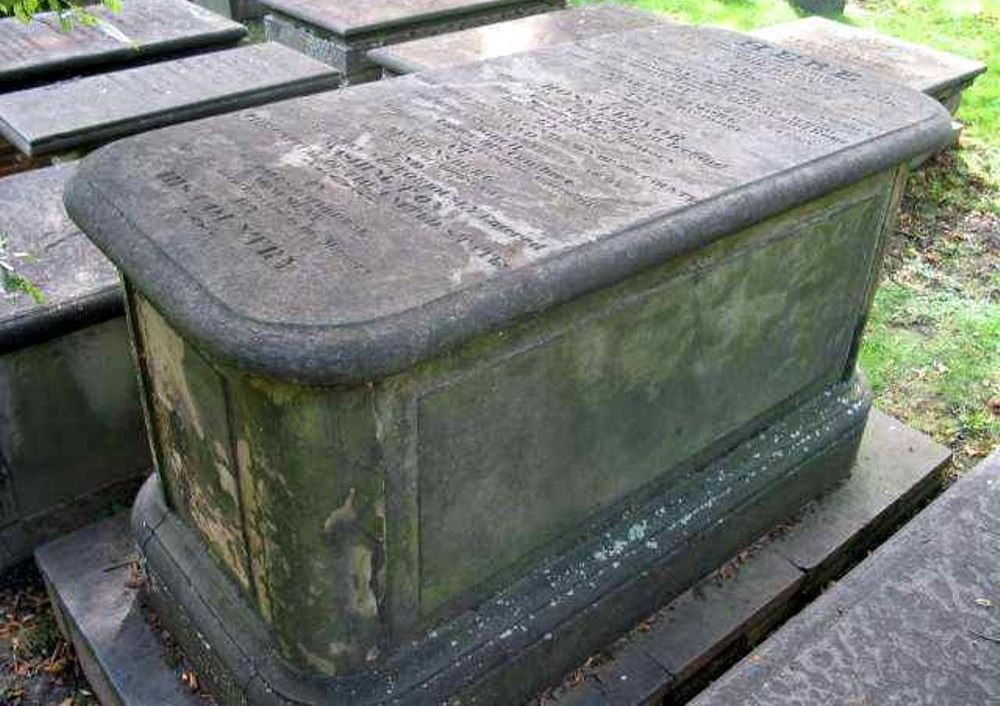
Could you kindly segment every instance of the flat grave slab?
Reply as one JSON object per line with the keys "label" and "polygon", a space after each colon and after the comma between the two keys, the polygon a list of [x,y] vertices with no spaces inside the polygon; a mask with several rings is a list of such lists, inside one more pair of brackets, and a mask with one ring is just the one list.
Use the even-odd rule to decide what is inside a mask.
{"label": "flat grave slab", "polygon": [[178,668],[168,666],[165,646],[149,626],[144,616],[140,593],[142,588],[134,539],[129,529],[127,513],[119,513],[47,544],[37,551],[36,560],[44,578],[62,630],[72,641],[80,664],[100,703],[124,706],[196,706],[206,703],[184,685]]}
{"label": "flat grave slab", "polygon": [[98,67],[121,66],[161,57],[236,43],[247,34],[242,25],[228,20],[184,0],[130,0],[123,3],[120,12],[116,14],[102,7],[94,7],[91,12],[111,26],[75,26],[71,32],[63,31],[53,13],[43,13],[27,25],[15,18],[0,19],[0,93],[23,88],[36,83],[63,79]]}
{"label": "flat grave slab", "polygon": [[754,30],[751,34],[769,42],[808,56],[902,83],[936,98],[953,113],[959,108],[962,93],[987,67],[981,62],[820,17],[812,17]]}
{"label": "flat grave slab", "polygon": [[859,446],[871,396],[855,374],[856,340],[873,296],[882,245],[891,229],[907,160],[947,140],[951,118],[938,103],[905,87],[823,65],[733,32],[664,24],[248,110],[115,143],[85,159],[66,193],[71,216],[123,272],[160,475],[146,486],[133,514],[159,611],[179,629],[226,701],[375,702],[387,695],[470,698],[480,693],[513,703],[697,580],[773,523],[843,479]]}
{"label": "flat grave slab", "polygon": [[0,233],[18,270],[42,291],[45,300],[40,303],[23,294],[15,298],[0,295],[0,428],[0,568],[28,557],[37,544],[93,521],[115,503],[128,503],[151,464],[141,418],[140,400],[129,347],[121,288],[115,269],[68,218],[62,204],[62,189],[73,170],[72,166],[46,168],[0,180]]}
{"label": "flat grave slab", "polygon": [[1000,453],[996,453],[965,476],[850,573],[693,701],[698,706],[738,703],[767,705],[829,703],[984,704],[1000,701],[1000,661],[996,658],[1000,633],[1000,571]]}
{"label": "flat grave slab", "polygon": [[371,50],[368,57],[383,70],[384,75],[393,76],[459,65],[476,61],[523,52],[609,33],[651,26],[665,20],[655,15],[628,7],[616,5],[601,5],[550,12],[420,39]]}
{"label": "flat grave slab", "polygon": [[379,69],[367,58],[367,52],[373,48],[545,12],[565,6],[565,0],[389,0],[377,3],[366,0],[343,0],[333,3],[322,0],[263,0],[269,14],[264,18],[268,39],[283,43],[332,65],[343,73],[348,82],[357,83],[379,78]]}
{"label": "flat grave slab", "polygon": [[128,135],[167,125],[333,88],[340,84],[340,75],[330,67],[277,44],[265,43],[204,54],[61,82],[0,95],[0,133],[23,153],[33,156],[91,147]]}
{"label": "flat grave slab", "polygon": [[[921,433],[876,409],[872,411],[850,477],[839,487],[806,508],[803,514],[774,531],[653,615],[644,619],[626,638],[604,648],[609,658],[597,668],[580,667],[578,682],[568,678],[548,694],[545,702],[558,706],[601,704],[683,703],[755,647],[775,628],[814,599],[820,590],[889,538],[898,527],[940,491],[943,472],[952,457],[950,451]],[[809,547],[808,559],[803,561],[802,547]]]}

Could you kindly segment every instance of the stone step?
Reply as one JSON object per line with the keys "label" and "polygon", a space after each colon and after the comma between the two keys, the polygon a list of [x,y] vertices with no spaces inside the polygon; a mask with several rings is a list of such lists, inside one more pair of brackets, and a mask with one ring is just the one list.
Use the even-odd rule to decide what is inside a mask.
{"label": "stone step", "polygon": [[883,546],[695,700],[697,706],[718,706],[736,703],[777,705],[808,703],[1000,704],[1000,451],[965,476]]}
{"label": "stone step", "polygon": [[103,706],[204,706],[205,702],[189,692],[181,680],[179,671],[168,666],[164,644],[152,629],[144,616],[136,574],[137,558],[127,513],[121,513],[47,544],[37,551],[36,559],[46,582],[61,629],[72,641],[81,667]]}
{"label": "stone step", "polygon": [[[771,534],[745,553],[686,592],[607,650],[608,659],[596,667],[576,669],[551,695],[550,705],[670,703],[682,703],[744,654],[851,565],[881,543],[907,518],[939,490],[941,473],[951,456],[947,449],[888,415],[873,409],[851,477],[842,486],[808,508],[794,525]],[[718,703],[743,703],[738,699]]]}

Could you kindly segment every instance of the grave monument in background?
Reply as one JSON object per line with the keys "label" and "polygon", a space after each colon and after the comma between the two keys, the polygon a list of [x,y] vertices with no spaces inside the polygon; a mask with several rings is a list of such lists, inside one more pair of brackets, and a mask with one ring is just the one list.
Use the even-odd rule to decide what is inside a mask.
{"label": "grave monument in background", "polygon": [[141,480],[149,474],[151,465],[124,316],[121,287],[115,269],[68,218],[62,205],[61,192],[74,167],[65,165],[0,179],[0,234],[19,271],[41,290],[45,299],[38,303],[25,293],[16,298],[0,293],[0,570],[29,557],[36,545],[82,526],[131,501]]}
{"label": "grave monument in background", "polygon": [[379,68],[368,59],[367,52],[374,48],[548,11],[565,6],[565,0],[387,0],[380,2],[365,0],[340,0],[336,2],[321,0],[263,0],[267,13],[264,21],[268,38],[292,47],[337,68],[349,83],[359,83],[376,79],[380,74]]}
{"label": "grave monument in background", "polygon": [[382,703],[394,700],[512,703],[547,683],[845,475],[860,439],[870,399],[854,363],[909,160],[948,138],[950,115],[920,93],[734,33],[666,24],[274,105],[120,141],[87,158],[67,189],[66,204],[75,220],[123,272],[158,475],[141,492],[133,518],[154,604],[223,703]]}
{"label": "grave monument in background", "polygon": [[620,5],[598,5],[555,11],[433,36],[374,49],[369,52],[368,58],[382,69],[384,78],[463,64],[537,49],[605,34],[646,27],[665,21],[660,16]]}
{"label": "grave monument in background", "polygon": [[246,28],[184,0],[128,0],[117,14],[103,7],[92,8],[92,13],[104,23],[93,26],[76,26],[69,32],[63,30],[55,13],[40,13],[30,24],[13,17],[0,19],[0,93],[26,88],[36,84],[72,77],[96,69],[127,65],[236,43],[247,35]]}
{"label": "grave monument in background", "polygon": [[937,99],[953,114],[959,109],[963,92],[988,68],[978,61],[819,17],[812,17],[758,29],[750,33],[765,41],[785,47],[796,53],[810,56],[886,79],[897,81]]}
{"label": "grave monument in background", "polygon": [[335,88],[340,84],[340,75],[330,67],[276,43],[261,43],[165,61],[4,94],[0,94],[0,134],[24,154],[34,157],[93,147],[130,134],[256,105]]}

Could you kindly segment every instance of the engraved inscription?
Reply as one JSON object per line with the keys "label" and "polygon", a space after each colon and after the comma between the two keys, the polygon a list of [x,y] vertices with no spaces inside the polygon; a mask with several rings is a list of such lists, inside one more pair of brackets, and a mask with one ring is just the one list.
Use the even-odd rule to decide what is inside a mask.
{"label": "engraved inscription", "polygon": [[[667,25],[618,35],[609,35],[486,62],[247,110],[205,125],[182,143],[150,140],[150,160],[169,166],[148,193],[150,223],[157,239],[177,241],[169,247],[210,291],[253,291],[253,297],[237,303],[261,319],[311,323],[364,321],[401,312],[414,301],[427,302],[503,273],[580,249],[642,229],[628,246],[689,236],[672,216],[743,187],[839,153],[910,124],[923,108],[903,87],[877,84],[850,71],[739,35]],[[243,260],[221,277],[214,263],[230,257]],[[156,226],[160,219],[171,223],[170,234]]]}

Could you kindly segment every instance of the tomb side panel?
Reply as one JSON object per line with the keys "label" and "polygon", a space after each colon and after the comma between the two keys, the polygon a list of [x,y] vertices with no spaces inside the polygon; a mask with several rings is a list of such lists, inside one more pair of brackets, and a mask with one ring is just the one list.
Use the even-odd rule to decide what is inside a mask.
{"label": "tomb side panel", "polygon": [[252,576],[260,613],[271,625],[285,656],[300,667],[334,675],[366,664],[379,654],[386,580],[384,543],[386,516],[383,479],[371,387],[327,388],[299,386],[233,373],[229,375],[232,428]]}
{"label": "tomb side panel", "polygon": [[789,401],[844,377],[854,334],[864,317],[866,283],[870,277],[892,179],[886,174],[775,219],[604,292],[585,297],[518,331],[506,332],[505,354],[463,367],[453,360],[441,383],[420,395],[416,407],[419,525],[420,606],[424,617],[435,616],[450,602],[469,603],[587,521],[652,487],[667,487],[674,472],[706,450],[745,436]]}
{"label": "tomb side panel", "polygon": [[20,516],[29,516],[116,482],[138,476],[151,466],[143,432],[136,383],[123,319],[117,318],[0,357],[0,447],[10,469]]}
{"label": "tomb side panel", "polygon": [[193,347],[178,336],[156,310],[140,295],[134,294],[132,310],[140,363],[146,385],[146,406],[157,465],[171,506],[191,526],[197,530],[220,565],[249,593],[251,586],[236,467],[232,450],[225,379]]}

